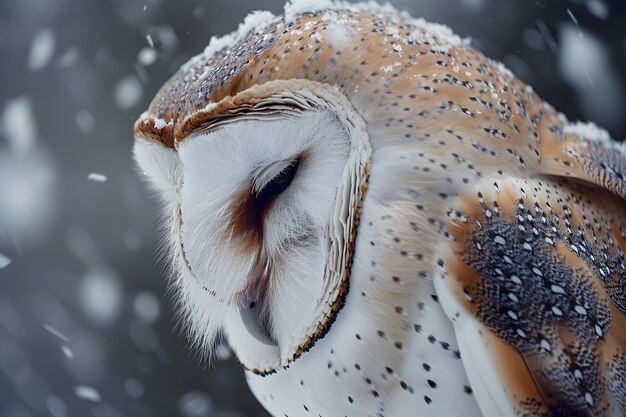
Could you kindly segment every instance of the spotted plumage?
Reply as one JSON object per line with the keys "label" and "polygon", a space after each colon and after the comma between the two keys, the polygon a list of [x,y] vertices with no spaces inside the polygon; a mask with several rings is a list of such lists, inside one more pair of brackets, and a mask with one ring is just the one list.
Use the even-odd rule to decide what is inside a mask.
{"label": "spotted plumage", "polygon": [[614,416],[626,413],[626,150],[598,127],[571,123],[498,63],[488,59],[444,27],[414,19],[387,6],[300,2],[287,6],[285,15],[252,14],[234,35],[212,40],[207,50],[183,66],[163,87],[135,126],[135,157],[163,199],[167,239],[177,296],[191,340],[203,352],[208,352],[217,334],[223,334],[244,366],[251,389],[267,410],[275,416]]}

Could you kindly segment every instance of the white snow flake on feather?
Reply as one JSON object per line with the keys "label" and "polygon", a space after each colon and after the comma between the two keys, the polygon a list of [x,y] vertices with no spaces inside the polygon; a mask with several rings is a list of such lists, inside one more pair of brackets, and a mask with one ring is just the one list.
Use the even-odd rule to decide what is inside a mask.
{"label": "white snow flake on feather", "polygon": [[27,63],[28,70],[35,71],[40,70],[48,64],[53,54],[56,42],[54,32],[51,30],[46,28],[37,32],[32,41]]}
{"label": "white snow flake on feather", "polygon": [[463,39],[453,33],[451,29],[446,26],[439,24],[426,22],[425,20],[420,18],[421,19],[411,19],[411,22],[419,29],[410,34],[410,41],[421,43],[428,42],[432,44],[432,49],[439,52],[447,53],[451,47],[455,47],[468,45],[471,41],[469,38]]}
{"label": "white snow flake on feather", "polygon": [[91,181],[103,183],[107,181],[107,176],[105,175],[93,172],[88,175],[88,180],[92,180]]}
{"label": "white snow flake on feather", "polygon": [[288,21],[292,19],[303,13],[309,12],[315,10],[320,10],[330,8],[334,8],[335,4],[329,0],[289,0],[284,7],[285,15]]}
{"label": "white snow flake on feather", "polygon": [[154,123],[153,127],[157,129],[162,129],[169,125],[173,125],[173,121],[167,122],[163,119],[157,118],[154,122]]}
{"label": "white snow flake on feather", "polygon": [[609,132],[592,122],[578,122],[566,124],[564,128],[564,133],[572,135],[582,139],[597,143],[608,149],[614,149],[622,153],[626,158],[626,142],[618,142],[612,139]]}
{"label": "white snow flake on feather", "polygon": [[394,67],[398,67],[402,65],[401,64],[400,62],[395,62],[395,63],[391,65],[383,66],[379,67],[379,70],[383,72],[385,74],[387,74],[393,71]]}
{"label": "white snow flake on feather", "polygon": [[496,67],[499,72],[511,78],[515,78],[515,77],[511,70],[510,70],[501,62],[489,59],[489,62]]}
{"label": "white snow flake on feather", "polygon": [[[333,11],[343,9],[354,12],[366,12],[388,16],[400,16],[416,26],[417,30],[411,35],[411,39],[420,42],[430,42],[434,50],[447,52],[450,47],[467,45],[471,41],[463,39],[453,33],[451,29],[446,26],[427,22],[423,19],[414,19],[406,12],[400,12],[389,4],[381,5],[373,1],[355,4],[341,1],[321,0],[289,0],[284,7],[286,22],[292,21],[300,15],[307,12],[325,10]],[[250,33],[260,33],[277,18],[270,11],[253,11],[245,18],[236,31],[220,37],[212,37],[209,44],[202,53],[196,56],[183,65],[182,71],[186,71],[211,59],[218,51],[232,47]],[[332,15],[324,15],[328,24],[342,20]],[[339,40],[348,33],[339,31]],[[338,39],[330,39],[335,42]]]}
{"label": "white snow flake on feather", "polygon": [[[439,24],[426,22],[424,19],[417,19],[413,18],[406,12],[401,12],[388,3],[382,5],[372,1],[355,4],[343,1],[319,0],[290,0],[284,7],[286,20],[289,21],[293,20],[303,13],[324,10],[338,10],[343,9],[355,12],[364,12],[394,17],[399,16],[407,20],[417,28],[416,32],[411,34],[411,39],[420,42],[429,42],[433,44],[433,49],[443,52],[447,52],[450,47],[467,45],[471,41],[468,39],[462,39],[453,32],[449,27]],[[331,19],[325,16],[327,20]]]}
{"label": "white snow flake on feather", "polygon": [[317,42],[320,42],[320,44],[323,40],[322,36],[317,32],[313,32],[311,35],[311,38]]}
{"label": "white snow flake on feather", "polygon": [[608,141],[612,140],[608,131],[591,122],[586,123],[578,121],[580,122],[570,123],[564,127],[564,132],[578,137],[588,139],[594,141],[601,142]]}
{"label": "white snow flake on feather", "polygon": [[398,29],[395,27],[388,27],[385,33],[395,39],[399,39],[400,38],[400,34]]}
{"label": "white snow flake on feather", "polygon": [[256,10],[247,15],[239,26],[237,30],[229,34],[219,37],[213,36],[210,41],[209,45],[205,49],[203,53],[198,56],[203,59],[209,59],[217,52],[225,48],[229,48],[235,44],[250,32],[254,33],[258,33],[262,31],[272,22],[275,17],[270,11]]}
{"label": "white snow flake on feather", "polygon": [[214,102],[210,102],[205,106],[203,110],[207,112],[209,112],[213,110],[213,109],[217,107],[218,103]]}
{"label": "white snow flake on feather", "polygon": [[244,35],[250,32],[259,33],[263,31],[275,18],[274,14],[269,11],[265,10],[256,10],[247,15],[244,19],[243,23],[239,25],[237,32]]}
{"label": "white snow flake on feather", "polygon": [[353,32],[351,28],[342,22],[331,22],[327,27],[327,29],[325,33],[328,40],[335,46],[339,47],[348,41],[353,34]]}

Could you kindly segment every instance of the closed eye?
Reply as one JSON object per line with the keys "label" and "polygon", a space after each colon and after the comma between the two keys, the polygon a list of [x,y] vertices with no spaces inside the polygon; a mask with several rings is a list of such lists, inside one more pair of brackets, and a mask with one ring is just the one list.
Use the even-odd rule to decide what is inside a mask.
{"label": "closed eye", "polygon": [[257,201],[263,204],[287,189],[293,180],[298,170],[299,164],[299,158],[290,163],[281,171],[265,184],[262,189],[257,191]]}

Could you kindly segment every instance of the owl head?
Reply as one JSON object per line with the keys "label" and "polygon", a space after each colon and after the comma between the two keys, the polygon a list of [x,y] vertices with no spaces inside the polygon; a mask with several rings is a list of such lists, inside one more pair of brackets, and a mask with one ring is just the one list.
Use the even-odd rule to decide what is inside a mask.
{"label": "owl head", "polygon": [[[166,247],[173,284],[185,327],[201,352],[207,353],[217,334],[223,334],[244,366],[258,373],[267,373],[288,365],[325,335],[337,314],[348,291],[358,223],[366,195],[374,137],[379,137],[379,170],[392,173],[395,166],[386,166],[385,147],[401,153],[406,134],[396,128],[409,122],[394,123],[394,113],[407,111],[397,108],[394,83],[417,84],[424,80],[417,76],[421,63],[430,71],[435,58],[448,55],[451,47],[465,48],[465,43],[444,27],[409,18],[386,5],[298,2],[286,5],[286,14],[276,17],[267,12],[252,13],[234,34],[212,40],[206,50],[183,66],[161,89],[135,126],[135,159],[152,186],[162,198]],[[411,67],[413,76],[399,77],[403,69]],[[422,88],[419,92],[432,101],[432,92]],[[383,201],[386,189],[380,188]]]}

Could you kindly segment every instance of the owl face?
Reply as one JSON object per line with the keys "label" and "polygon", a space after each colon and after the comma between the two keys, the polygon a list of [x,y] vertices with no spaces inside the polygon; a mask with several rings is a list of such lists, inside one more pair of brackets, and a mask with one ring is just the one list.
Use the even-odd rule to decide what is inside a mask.
{"label": "owl face", "polygon": [[309,96],[308,104],[284,102],[281,91],[260,99],[265,105],[229,116],[223,114],[228,106],[204,113],[200,126],[177,144],[175,151],[140,139],[135,148],[136,159],[166,199],[166,220],[178,299],[193,340],[201,340],[200,349],[207,349],[216,333],[222,331],[245,366],[262,374],[281,366],[286,366],[314,343],[327,329],[345,294],[351,247],[364,178],[363,162],[368,158],[366,150],[343,108],[338,115],[330,102],[306,89],[300,93]]}

